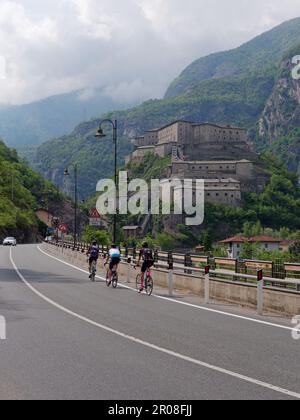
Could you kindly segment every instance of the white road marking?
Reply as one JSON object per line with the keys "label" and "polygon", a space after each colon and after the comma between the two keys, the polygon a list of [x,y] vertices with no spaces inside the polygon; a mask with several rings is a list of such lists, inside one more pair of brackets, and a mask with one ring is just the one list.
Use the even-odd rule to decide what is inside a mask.
{"label": "white road marking", "polygon": [[253,378],[206,363],[201,361],[164,348],[150,343],[132,336],[128,335],[104,325],[103,325],[81,315],[70,310],[50,299],[48,297],[41,293],[30,284],[21,273],[13,260],[12,249],[10,249],[10,257],[11,263],[17,274],[22,282],[35,294],[49,304],[65,313],[93,326],[132,342],[168,355],[173,357],[219,373],[235,378],[278,393],[300,400],[300,394]]}
{"label": "white road marking", "polygon": [[[157,295],[153,293],[153,297],[173,303],[178,304],[189,307],[204,311],[209,312],[228,317],[230,317],[247,321],[252,322],[270,327],[273,327],[290,331],[295,330],[291,327],[290,327],[261,320],[254,318],[248,317],[210,308],[185,302],[180,301],[162,296]],[[49,254],[43,250],[38,246],[38,250],[42,253],[51,258],[61,263],[89,275],[89,272],[78,267],[65,261],[53,256]],[[119,283],[120,287],[136,292],[136,289],[126,285]],[[100,276],[95,276],[99,279],[105,282],[107,280]]]}

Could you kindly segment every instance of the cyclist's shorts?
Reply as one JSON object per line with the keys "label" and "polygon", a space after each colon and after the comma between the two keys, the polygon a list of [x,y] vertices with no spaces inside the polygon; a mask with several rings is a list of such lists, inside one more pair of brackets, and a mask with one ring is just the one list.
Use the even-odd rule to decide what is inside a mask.
{"label": "cyclist's shorts", "polygon": [[119,257],[116,257],[112,258],[109,266],[109,267],[111,271],[114,267],[119,265],[121,260],[120,259]]}
{"label": "cyclist's shorts", "polygon": [[99,259],[95,257],[91,257],[90,256],[89,261],[90,266],[94,261],[97,262],[98,260]]}
{"label": "cyclist's shorts", "polygon": [[144,261],[143,265],[142,266],[141,272],[143,273],[147,273],[145,272],[154,265],[154,262],[150,260],[151,261]]}

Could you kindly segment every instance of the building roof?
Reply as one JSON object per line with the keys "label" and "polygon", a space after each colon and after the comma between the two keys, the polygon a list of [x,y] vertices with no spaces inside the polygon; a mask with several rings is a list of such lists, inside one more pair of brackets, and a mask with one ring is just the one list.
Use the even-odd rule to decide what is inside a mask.
{"label": "building roof", "polygon": [[257,242],[263,242],[276,243],[280,243],[281,241],[281,239],[272,237],[271,236],[259,235],[261,236],[257,236],[250,238],[250,242],[256,243]]}
{"label": "building roof", "polygon": [[252,163],[251,161],[246,159],[241,159],[243,160],[222,160],[198,161],[192,161],[186,160],[188,161],[180,160],[173,163],[180,164],[194,164],[198,165],[213,164],[220,164],[224,165],[242,163]]}
{"label": "building roof", "polygon": [[211,178],[209,179],[204,179],[204,183],[220,183],[224,184],[231,183],[240,184],[241,182],[232,178]]}
{"label": "building roof", "polygon": [[137,230],[142,228],[139,226],[125,226],[124,225],[123,230]]}
{"label": "building roof", "polygon": [[137,151],[138,150],[153,149],[155,148],[155,145],[150,145],[146,146],[142,146],[138,147]]}
{"label": "building roof", "polygon": [[219,129],[230,129],[234,130],[247,131],[243,128],[229,125],[223,125],[212,123],[206,122],[204,123],[192,123],[193,126],[211,126],[215,127]]}
{"label": "building roof", "polygon": [[225,244],[234,242],[237,243],[244,243],[248,241],[248,238],[240,236],[236,236],[229,238],[225,240],[218,242],[221,244]]}
{"label": "building roof", "polygon": [[190,124],[192,126],[210,126],[215,127],[219,129],[236,130],[243,131],[247,131],[243,128],[229,125],[223,125],[212,123],[206,122],[202,123],[198,123],[190,121],[184,120],[176,120],[172,122],[161,127],[147,130],[146,133],[149,133],[158,132],[174,125],[180,123]]}
{"label": "building roof", "polygon": [[257,236],[249,238],[241,236],[236,236],[219,242],[220,244],[237,243],[243,243],[247,242],[254,243],[277,243],[279,244],[283,241],[280,239],[263,235],[259,235],[261,236]]}

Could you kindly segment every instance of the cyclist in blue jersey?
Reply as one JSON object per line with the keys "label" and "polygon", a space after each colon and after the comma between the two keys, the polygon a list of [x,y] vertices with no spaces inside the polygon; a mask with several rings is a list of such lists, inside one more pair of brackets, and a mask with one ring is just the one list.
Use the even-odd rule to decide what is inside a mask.
{"label": "cyclist in blue jersey", "polygon": [[113,273],[113,271],[117,271],[119,265],[121,260],[121,254],[119,249],[114,243],[111,247],[111,248],[109,251],[105,265],[107,265],[110,260],[108,275],[109,282],[111,282]]}

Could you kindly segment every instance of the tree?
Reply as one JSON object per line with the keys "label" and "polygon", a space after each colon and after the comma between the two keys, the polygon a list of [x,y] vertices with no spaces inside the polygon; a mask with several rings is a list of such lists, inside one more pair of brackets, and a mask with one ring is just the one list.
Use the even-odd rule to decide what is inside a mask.
{"label": "tree", "polygon": [[205,253],[211,252],[213,247],[212,245],[213,245],[211,237],[209,233],[210,232],[206,230],[203,234],[202,238],[202,242],[203,244]]}
{"label": "tree", "polygon": [[290,252],[291,254],[296,256],[300,256],[300,241],[296,241],[290,248]]}
{"label": "tree", "polygon": [[91,226],[87,226],[84,231],[82,236],[82,240],[85,242],[90,243],[94,241],[95,240],[100,245],[106,246],[110,245],[111,240],[109,235],[106,231],[100,230],[96,228]]}
{"label": "tree", "polygon": [[157,242],[163,251],[172,251],[175,247],[175,239],[170,235],[166,233],[161,233],[157,235]]}

